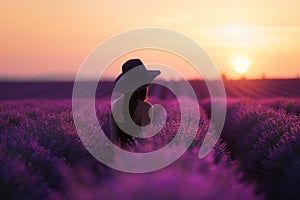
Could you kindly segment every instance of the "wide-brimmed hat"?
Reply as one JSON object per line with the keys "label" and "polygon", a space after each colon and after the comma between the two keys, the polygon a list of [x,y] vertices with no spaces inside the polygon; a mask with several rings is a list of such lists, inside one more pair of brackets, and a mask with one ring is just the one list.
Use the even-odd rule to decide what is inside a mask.
{"label": "wide-brimmed hat", "polygon": [[[116,91],[123,93],[127,93],[132,92],[137,89],[142,89],[148,85],[149,84],[140,84],[143,83],[149,83],[153,81],[161,72],[158,70],[148,70],[140,59],[131,59],[127,61],[122,65],[122,73],[118,76],[114,82],[113,87]],[[138,87],[137,86],[143,86],[141,87],[136,88]]]}

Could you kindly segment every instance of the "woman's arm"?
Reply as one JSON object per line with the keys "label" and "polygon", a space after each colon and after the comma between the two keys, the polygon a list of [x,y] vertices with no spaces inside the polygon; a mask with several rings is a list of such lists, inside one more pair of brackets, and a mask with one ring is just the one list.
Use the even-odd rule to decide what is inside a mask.
{"label": "woman's arm", "polygon": [[142,102],[141,105],[141,110],[140,108],[141,114],[141,126],[145,126],[149,124],[150,124],[153,113],[152,114],[152,109],[149,108],[153,107],[148,103],[146,102]]}

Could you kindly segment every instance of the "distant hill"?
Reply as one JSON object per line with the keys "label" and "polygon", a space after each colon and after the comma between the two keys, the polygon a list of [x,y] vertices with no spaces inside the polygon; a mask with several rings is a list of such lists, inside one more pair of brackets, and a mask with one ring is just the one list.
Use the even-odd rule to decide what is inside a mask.
{"label": "distant hill", "polygon": [[[300,79],[266,79],[262,80],[228,80],[224,81],[226,92],[228,97],[235,98],[245,97],[258,98],[285,97],[300,97],[300,92],[299,87],[300,83]],[[0,100],[21,99],[34,99],[38,98],[49,99],[67,99],[72,97],[73,82],[36,82],[16,82],[2,81],[0,84]],[[210,97],[204,81],[195,80],[190,82],[196,93],[199,98],[205,98]],[[174,96],[167,88],[157,85],[153,85],[150,90],[150,95],[154,95],[160,97],[161,99],[174,98]],[[112,90],[112,82],[108,81],[100,83],[96,93],[96,98],[110,97]],[[180,94],[184,95],[185,91],[180,81],[170,81],[165,83],[168,85],[173,85]]]}

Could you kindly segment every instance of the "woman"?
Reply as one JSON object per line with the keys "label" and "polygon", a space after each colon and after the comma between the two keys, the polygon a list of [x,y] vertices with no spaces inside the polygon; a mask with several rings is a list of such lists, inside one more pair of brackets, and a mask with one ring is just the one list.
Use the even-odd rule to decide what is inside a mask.
{"label": "woman", "polygon": [[[123,123],[124,126],[129,125],[126,127],[130,126],[131,119],[135,124],[139,126],[144,126],[148,125],[151,121],[150,113],[149,112],[152,105],[147,102],[148,90],[148,85],[144,85],[133,91],[134,90],[130,88],[136,88],[135,85],[144,81],[151,82],[154,78],[160,74],[160,71],[154,70],[147,70],[140,59],[132,59],[125,62],[122,66],[122,72],[117,78],[113,86],[116,91],[122,94],[120,98],[119,98],[113,102],[112,109],[118,115],[113,117],[112,112],[110,115],[110,134],[112,142],[121,145],[121,147],[128,146],[126,145],[134,146],[135,144],[133,137],[121,129],[120,127]],[[130,132],[131,131],[136,133],[133,134],[138,135],[139,129],[134,128],[130,128]],[[126,113],[125,105],[129,105],[129,116]],[[134,70],[128,75],[127,73],[131,70]]]}

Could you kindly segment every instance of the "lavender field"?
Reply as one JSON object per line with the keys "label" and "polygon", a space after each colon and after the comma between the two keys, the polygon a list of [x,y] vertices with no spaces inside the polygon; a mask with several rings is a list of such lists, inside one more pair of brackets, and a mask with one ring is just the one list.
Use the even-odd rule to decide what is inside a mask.
{"label": "lavender field", "polygon": [[[201,117],[197,134],[192,144],[180,159],[163,169],[153,172],[142,174],[132,174],[120,172],[105,166],[97,160],[86,150],[77,134],[72,115],[72,103],[71,99],[72,83],[12,83],[6,82],[0,83],[1,98],[0,105],[0,198],[6,199],[189,199],[299,199],[300,177],[300,92],[298,88],[300,80],[257,80],[225,81],[227,96],[227,114],[224,128],[220,138],[212,151],[204,159],[199,159],[198,153],[208,128],[211,112],[211,103],[205,84],[196,81],[191,83],[195,90],[199,99]],[[167,122],[158,134],[150,138],[137,140],[137,146],[126,150],[136,152],[148,152],[156,150],[167,144],[175,135],[181,119],[177,101],[173,94],[163,87],[153,86],[150,91],[149,102],[162,104],[167,112]],[[109,136],[109,123],[111,83],[106,82],[99,87],[96,97],[96,108],[99,124],[105,133]],[[177,89],[181,91],[180,84],[173,82],[169,84],[178,84]],[[83,138],[87,140],[93,140],[92,133],[89,138]],[[105,144],[95,144],[105,148]],[[188,102],[185,106],[193,106]],[[186,137],[190,136],[187,130]]]}

